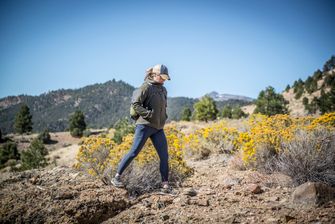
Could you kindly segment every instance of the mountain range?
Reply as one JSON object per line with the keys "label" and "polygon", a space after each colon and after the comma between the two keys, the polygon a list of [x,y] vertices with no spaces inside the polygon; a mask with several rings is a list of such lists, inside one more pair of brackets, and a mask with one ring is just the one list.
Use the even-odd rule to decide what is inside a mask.
{"label": "mountain range", "polygon": [[[125,117],[129,118],[129,109],[132,93],[136,88],[123,81],[117,81],[114,79],[101,84],[95,84],[76,89],[61,89],[44,93],[38,96],[22,95],[14,96],[10,96],[0,99],[0,128],[4,134],[13,132],[13,128],[15,116],[22,104],[26,104],[30,109],[30,111],[33,116],[33,131],[38,132],[47,129],[50,131],[65,131],[68,127],[68,122],[70,114],[76,110],[80,110],[84,113],[86,122],[89,128],[96,128],[111,127],[119,120]],[[169,120],[180,120],[181,116],[181,111],[186,107],[190,108],[193,112],[193,104],[199,100],[198,98],[178,97],[168,97],[168,112]],[[251,98],[241,96],[237,96],[212,92],[211,94],[216,101],[219,111],[226,105],[237,106],[241,106],[249,104]]]}

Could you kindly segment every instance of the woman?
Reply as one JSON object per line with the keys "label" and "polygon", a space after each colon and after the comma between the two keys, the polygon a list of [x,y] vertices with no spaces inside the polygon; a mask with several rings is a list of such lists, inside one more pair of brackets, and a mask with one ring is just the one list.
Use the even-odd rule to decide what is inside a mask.
{"label": "woman", "polygon": [[132,101],[132,105],[134,109],[139,116],[136,122],[136,126],[133,144],[130,150],[122,159],[118,166],[117,172],[115,176],[111,181],[114,186],[118,187],[122,187],[124,186],[121,180],[121,176],[123,172],[135,157],[136,157],[143,147],[148,138],[150,138],[160,158],[160,170],[162,181],[162,188],[166,190],[169,189],[168,178],[169,174],[168,157],[168,149],[166,137],[163,128],[167,118],[166,110],[167,104],[167,90],[163,85],[166,80],[170,80],[167,67],[163,65],[159,64],[151,68],[147,69],[144,83],[142,85],[134,94]]}

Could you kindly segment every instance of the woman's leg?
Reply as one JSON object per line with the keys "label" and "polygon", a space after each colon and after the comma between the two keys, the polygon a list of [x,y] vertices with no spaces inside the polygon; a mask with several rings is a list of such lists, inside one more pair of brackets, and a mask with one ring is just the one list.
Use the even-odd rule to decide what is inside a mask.
{"label": "woman's leg", "polygon": [[166,137],[163,129],[160,130],[152,135],[150,137],[155,148],[159,156],[160,160],[160,171],[162,179],[162,182],[167,182],[168,180],[169,172],[168,157],[168,147]]}
{"label": "woman's leg", "polygon": [[120,176],[121,175],[135,157],[136,157],[143,147],[147,139],[148,139],[152,132],[152,130],[151,128],[144,125],[137,125],[135,131],[134,139],[133,142],[132,147],[128,153],[124,156],[119,164],[117,172]]}

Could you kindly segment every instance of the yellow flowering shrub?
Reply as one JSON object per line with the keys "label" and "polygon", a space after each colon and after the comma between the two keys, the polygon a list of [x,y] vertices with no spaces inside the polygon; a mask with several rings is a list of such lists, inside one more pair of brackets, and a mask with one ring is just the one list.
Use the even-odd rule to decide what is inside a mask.
{"label": "yellow flowering shrub", "polygon": [[249,130],[245,132],[241,132],[239,135],[238,142],[243,153],[243,160],[247,163],[254,160],[256,158],[254,156],[258,148],[265,145],[271,148],[276,153],[281,153],[282,143],[287,143],[293,141],[296,133],[299,130],[312,131],[321,125],[322,126],[326,126],[329,128],[334,128],[335,117],[335,113],[329,113],[316,118],[309,116],[294,118],[287,115],[275,115],[270,117],[256,114],[251,116],[249,120]]}
{"label": "yellow flowering shrub", "polygon": [[195,155],[204,154],[204,152],[229,153],[233,152],[236,148],[237,144],[237,138],[239,134],[236,128],[232,128],[227,126],[226,122],[220,120],[219,122],[211,124],[206,127],[200,129],[184,137],[184,141],[187,148],[191,154]]}
{"label": "yellow flowering shrub", "polygon": [[[225,121],[220,121],[211,123],[186,135],[177,129],[175,125],[166,125],[165,132],[168,142],[170,170],[185,176],[193,172],[186,164],[184,158],[186,153],[193,155],[200,155],[206,153],[222,153],[241,152],[243,161],[247,164],[252,161],[255,161],[255,156],[261,147],[271,150],[275,153],[282,153],[284,143],[286,144],[295,140],[296,133],[301,130],[308,132],[312,132],[321,127],[325,127],[331,131],[335,131],[335,112],[316,117],[308,116],[296,118],[287,115],[281,115],[267,116],[258,114],[250,116],[246,124],[243,124],[243,131],[234,127],[229,127]],[[85,170],[93,176],[101,176],[108,170],[115,171],[121,159],[131,148],[133,141],[133,133],[124,137],[121,144],[116,144],[109,138],[101,136],[84,138],[78,154],[76,167]],[[153,161],[159,161],[157,152],[149,139],[142,150],[136,158],[134,162],[135,166],[140,168],[145,167]]]}
{"label": "yellow flowering shrub", "polygon": [[[118,165],[123,156],[130,150],[133,142],[133,134],[129,134],[123,138],[122,144],[117,144],[109,138],[99,137],[92,137],[84,138],[83,142],[76,157],[78,162],[75,165],[76,168],[85,170],[93,176],[100,176],[104,174],[107,169],[115,172]],[[168,126],[165,131],[168,143],[169,161],[170,169],[186,176],[190,174],[193,171],[185,164],[184,157],[183,134],[173,127]],[[155,149],[149,138],[142,150],[134,160],[136,166],[143,166],[153,161],[159,161],[159,158]]]}
{"label": "yellow flowering shrub", "polygon": [[103,175],[104,171],[109,165],[109,161],[108,157],[110,149],[114,148],[116,144],[109,138],[93,136],[94,137],[86,137],[82,140],[77,157],[76,155],[77,162],[74,166],[78,169],[86,170],[90,175],[97,176]]}
{"label": "yellow flowering shrub", "polygon": [[331,129],[334,129],[335,127],[335,112],[331,112],[333,113],[328,113],[321,116],[313,120],[308,128],[311,129],[315,129],[316,127],[321,125]]}
{"label": "yellow flowering shrub", "polygon": [[203,155],[205,151],[207,156],[211,153],[234,152],[238,150],[242,150],[242,159],[246,164],[255,160],[256,151],[265,146],[266,149],[271,150],[275,153],[281,153],[283,143],[288,143],[294,140],[296,132],[300,130],[307,131],[313,131],[321,126],[330,129],[334,129],[335,125],[335,113],[328,113],[316,118],[311,116],[299,117],[298,118],[280,114],[280,115],[269,116],[258,114],[251,115],[247,121],[243,123],[242,132],[236,128],[229,127],[225,121],[221,121],[215,122],[195,131],[192,133],[184,137],[184,142],[186,150],[192,155]]}

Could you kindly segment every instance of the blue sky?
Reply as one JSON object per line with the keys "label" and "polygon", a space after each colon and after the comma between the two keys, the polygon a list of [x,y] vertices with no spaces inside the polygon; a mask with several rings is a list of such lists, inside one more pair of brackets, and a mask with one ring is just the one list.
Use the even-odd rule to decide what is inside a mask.
{"label": "blue sky", "polygon": [[323,0],[285,0],[175,1],[137,1],[121,0],[117,1],[33,0],[1,0],[0,5],[0,97],[22,94],[37,95],[52,90],[63,88],[77,88],[96,83],[102,83],[112,79],[122,80],[134,86],[138,86],[142,83],[145,69],[157,63],[164,63],[169,69],[172,81],[165,83],[170,96],[199,97],[212,91],[249,96],[256,98],[261,90],[270,85],[281,92],[286,86],[299,78],[304,79],[318,69],[335,53],[334,28],[335,16],[334,12],[335,2]]}

